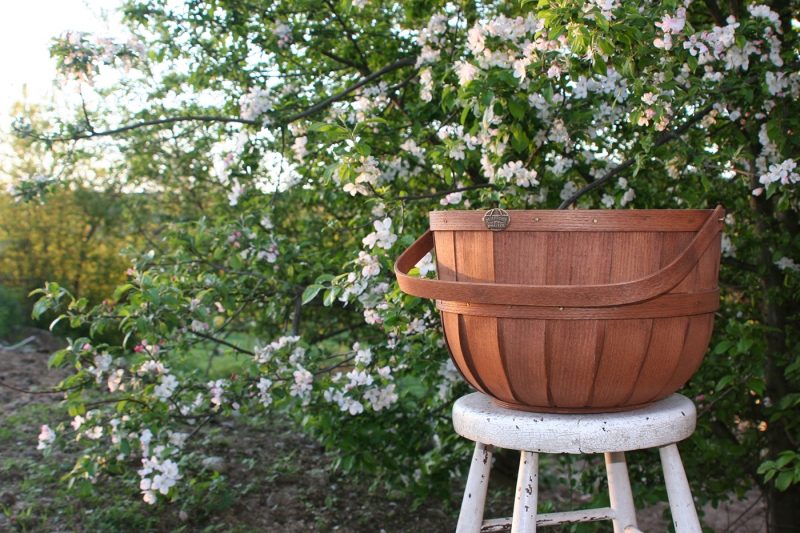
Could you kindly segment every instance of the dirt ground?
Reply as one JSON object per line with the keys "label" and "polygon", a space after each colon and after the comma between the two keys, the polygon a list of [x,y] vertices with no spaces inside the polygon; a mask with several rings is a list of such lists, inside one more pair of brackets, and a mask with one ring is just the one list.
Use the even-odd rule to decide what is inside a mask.
{"label": "dirt ground", "polygon": [[[230,480],[237,490],[237,499],[198,517],[176,509],[156,511],[138,501],[132,505],[135,512],[153,515],[144,531],[193,531],[334,532],[345,533],[446,532],[455,530],[455,501],[449,510],[439,502],[431,501],[412,511],[411,501],[388,499],[384,495],[371,493],[363,486],[332,475],[329,468],[330,461],[318,445],[295,431],[284,421],[275,419],[268,428],[230,422],[216,428],[214,468]],[[35,408],[38,416],[63,417],[56,405],[59,400],[57,395],[24,393],[11,388],[41,391],[55,386],[65,374],[46,369],[48,355],[58,343],[44,334],[36,334],[36,341],[14,351],[0,349],[0,531],[80,532],[85,531],[143,531],[141,526],[127,528],[124,517],[121,523],[92,521],[97,509],[66,494],[58,480],[58,469],[42,475],[41,456],[35,447],[41,419],[14,417]],[[764,533],[764,504],[754,490],[746,500],[704,510],[704,523],[713,532]],[[669,530],[663,513],[667,505],[661,504],[638,511],[639,526],[643,531],[660,532]],[[488,514],[510,512],[513,478],[497,482],[505,487],[493,496]],[[66,456],[52,459],[66,469],[74,457]],[[562,498],[557,492],[541,494],[540,501]]]}

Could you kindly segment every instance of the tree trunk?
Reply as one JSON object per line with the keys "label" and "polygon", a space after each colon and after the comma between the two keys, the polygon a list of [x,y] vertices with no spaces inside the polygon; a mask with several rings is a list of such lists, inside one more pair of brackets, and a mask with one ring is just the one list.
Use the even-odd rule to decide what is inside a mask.
{"label": "tree trunk", "polygon": [[[771,226],[778,226],[779,222],[775,215],[771,202],[763,196],[751,198],[751,207],[755,212],[755,232],[761,243],[760,258],[766,273],[761,280],[763,294],[760,303],[763,324],[770,328],[766,335],[767,351],[765,358],[765,394],[775,403],[790,392],[784,373],[785,367],[781,362],[786,360],[788,349],[786,340],[787,316],[790,311],[788,303],[780,299],[783,284],[781,271],[773,264],[770,234],[780,229]],[[766,487],[768,511],[767,524],[769,533],[787,533],[800,531],[800,486],[792,486],[789,490],[781,492],[776,489],[774,483],[770,482]],[[795,449],[783,419],[769,425],[766,433],[768,456],[774,459],[781,451]],[[759,185],[754,175],[753,188]]]}

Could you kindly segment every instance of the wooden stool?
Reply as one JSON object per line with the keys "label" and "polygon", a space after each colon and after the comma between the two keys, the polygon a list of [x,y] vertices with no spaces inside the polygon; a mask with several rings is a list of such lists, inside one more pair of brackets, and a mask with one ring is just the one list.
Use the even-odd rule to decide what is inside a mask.
{"label": "wooden stool", "polygon": [[[673,522],[677,533],[702,533],[683,466],[675,443],[689,437],[695,429],[696,413],[694,404],[684,396],[676,394],[644,408],[626,412],[593,414],[560,414],[524,412],[501,407],[484,394],[473,393],[456,400],[453,409],[453,421],[456,432],[476,443],[457,526],[456,533],[483,533],[507,531],[510,524],[512,533],[533,533],[537,526],[604,520],[612,520],[615,533],[639,533],[624,451],[659,447]],[[542,514],[537,514],[538,486],[538,453],[604,453],[611,507]],[[483,515],[492,458],[492,446],[521,451],[521,456],[513,517],[483,521]]]}

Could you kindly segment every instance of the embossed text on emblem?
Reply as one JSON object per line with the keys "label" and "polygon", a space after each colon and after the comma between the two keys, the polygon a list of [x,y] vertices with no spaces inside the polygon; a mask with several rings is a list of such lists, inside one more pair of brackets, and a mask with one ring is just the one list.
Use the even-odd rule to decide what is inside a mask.
{"label": "embossed text on emblem", "polygon": [[500,231],[504,230],[508,227],[510,220],[510,215],[504,209],[495,208],[486,212],[483,218],[484,223],[487,228],[492,231]]}

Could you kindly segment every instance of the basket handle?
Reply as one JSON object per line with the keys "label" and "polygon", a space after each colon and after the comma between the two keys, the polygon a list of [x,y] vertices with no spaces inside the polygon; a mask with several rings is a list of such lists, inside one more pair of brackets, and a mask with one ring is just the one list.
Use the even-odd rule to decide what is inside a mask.
{"label": "basket handle", "polygon": [[660,270],[640,279],[626,282],[596,285],[551,285],[543,286],[514,284],[449,281],[412,277],[407,274],[434,246],[433,232],[428,230],[400,255],[394,265],[394,271],[401,289],[405,293],[426,298],[463,302],[503,305],[527,305],[561,307],[602,307],[624,305],[648,300],[667,292],[685,278],[722,228],[724,211],[721,206],[717,206],[683,252],[670,263]]}

